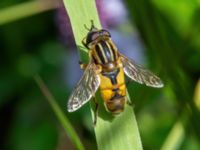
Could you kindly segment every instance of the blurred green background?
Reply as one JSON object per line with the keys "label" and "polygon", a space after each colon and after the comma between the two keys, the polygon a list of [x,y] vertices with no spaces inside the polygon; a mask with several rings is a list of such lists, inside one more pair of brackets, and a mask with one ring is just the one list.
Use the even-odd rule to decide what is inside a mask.
{"label": "blurred green background", "polygon": [[[68,113],[66,107],[67,99],[69,95],[82,73],[79,68],[78,63],[78,56],[74,42],[68,18],[64,9],[60,1],[50,0],[24,1],[26,0],[1,0],[0,5],[0,87],[0,149],[13,150],[68,150],[75,149],[58,120],[33,79],[33,75],[40,74],[62,109],[73,125],[87,150],[91,150],[96,149],[96,143],[88,104],[75,113]],[[151,70],[161,77],[166,86],[162,89],[155,89],[132,83],[128,85],[128,91],[133,102],[144,149],[151,150],[161,149],[166,150],[176,149],[185,150],[200,150],[200,81],[198,82],[200,75],[200,0],[169,0],[161,1],[157,0],[145,1],[128,0],[124,1],[116,0],[106,1],[96,0],[101,21],[104,27],[110,30],[114,40],[120,48],[121,52],[131,57]]]}

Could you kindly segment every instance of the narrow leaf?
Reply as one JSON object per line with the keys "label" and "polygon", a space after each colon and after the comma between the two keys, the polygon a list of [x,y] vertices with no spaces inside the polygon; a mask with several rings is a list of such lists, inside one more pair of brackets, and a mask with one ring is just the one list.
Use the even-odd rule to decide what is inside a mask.
{"label": "narrow leaf", "polygon": [[24,18],[40,13],[48,10],[55,9],[60,4],[57,1],[51,0],[46,1],[42,0],[35,0],[33,1],[25,2],[23,3],[8,7],[9,8],[5,8],[1,10],[0,11],[0,25],[1,25]]}
{"label": "narrow leaf", "polygon": [[200,111],[200,79],[199,79],[196,86],[194,96],[194,102],[199,111]]}
{"label": "narrow leaf", "polygon": [[73,127],[70,122],[67,118],[65,114],[64,114],[54,98],[49,91],[47,87],[43,81],[40,76],[35,76],[34,78],[36,82],[40,88],[43,94],[44,95],[51,106],[58,119],[63,126],[66,132],[66,133],[74,144],[78,150],[84,150],[83,144],[82,144]]}
{"label": "narrow leaf", "polygon": [[[99,115],[97,119],[97,123],[95,127],[95,133],[97,141],[98,149],[101,150],[141,150],[142,146],[135,116],[132,107],[127,105],[124,112],[119,115],[120,116],[113,117],[110,113],[106,112],[104,105],[99,92],[97,92],[97,98],[99,105]],[[77,45],[79,49],[79,53],[81,61],[86,62],[88,61],[88,57],[87,50],[83,46],[81,42],[86,35],[88,31],[85,29],[84,24],[90,28],[91,22],[89,21],[93,20],[96,27],[101,28],[96,8],[95,1],[93,0],[63,0],[70,19],[75,39]]]}
{"label": "narrow leaf", "polygon": [[177,121],[170,132],[168,136],[161,149],[162,150],[175,150],[179,149],[185,137],[185,133],[183,125],[181,121]]}

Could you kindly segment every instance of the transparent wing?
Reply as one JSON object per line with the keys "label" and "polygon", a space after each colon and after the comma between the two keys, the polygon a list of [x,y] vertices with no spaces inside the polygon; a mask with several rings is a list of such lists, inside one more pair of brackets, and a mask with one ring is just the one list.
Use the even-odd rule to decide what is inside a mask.
{"label": "transparent wing", "polygon": [[158,77],[148,70],[141,66],[137,64],[132,60],[128,59],[128,58],[121,54],[120,55],[120,56],[123,66],[125,74],[130,78],[135,81],[141,84],[145,84],[145,85],[157,88],[160,88],[164,86],[164,85],[159,77]]}
{"label": "transparent wing", "polygon": [[91,63],[90,62],[84,72],[83,76],[79,82],[78,83],[70,97],[68,101],[68,111],[71,112],[75,111],[85,104],[85,103],[89,101],[92,96],[94,95],[98,88],[100,84],[100,78],[98,74],[96,74],[96,72],[97,66],[95,64]]}

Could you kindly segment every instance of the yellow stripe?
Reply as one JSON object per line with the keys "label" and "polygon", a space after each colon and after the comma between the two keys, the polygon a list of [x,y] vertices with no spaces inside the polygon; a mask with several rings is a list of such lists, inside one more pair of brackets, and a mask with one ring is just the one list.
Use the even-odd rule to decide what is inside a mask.
{"label": "yellow stripe", "polygon": [[98,44],[98,45],[103,56],[103,58],[105,61],[105,63],[108,63],[108,61],[103,50],[103,46],[102,48],[101,44]]}
{"label": "yellow stripe", "polygon": [[113,48],[115,52],[116,59],[118,59],[118,51],[114,43],[112,43],[113,47]]}
{"label": "yellow stripe", "polygon": [[116,59],[118,59],[118,53],[117,49],[115,45],[112,41],[113,40],[109,40],[109,42],[112,47],[114,51],[114,56],[115,54]]}

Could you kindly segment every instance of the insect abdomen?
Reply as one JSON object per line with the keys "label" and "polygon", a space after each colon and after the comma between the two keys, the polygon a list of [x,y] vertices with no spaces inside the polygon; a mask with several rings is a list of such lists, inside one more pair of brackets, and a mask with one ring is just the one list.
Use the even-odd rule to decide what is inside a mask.
{"label": "insect abdomen", "polygon": [[123,111],[126,100],[125,101],[126,89],[124,78],[124,73],[122,68],[118,68],[112,72],[110,72],[102,73],[101,77],[101,81],[100,88],[101,94],[106,106],[107,110],[114,114],[118,114]]}
{"label": "insect abdomen", "polygon": [[122,111],[123,113],[125,103],[126,101],[125,96],[120,96],[120,97],[106,102],[105,105],[108,111],[115,115],[120,114]]}

